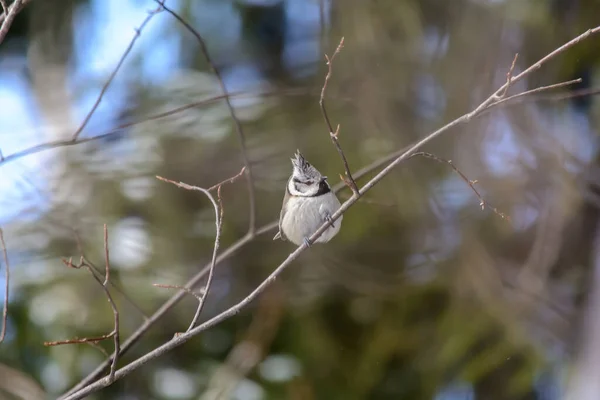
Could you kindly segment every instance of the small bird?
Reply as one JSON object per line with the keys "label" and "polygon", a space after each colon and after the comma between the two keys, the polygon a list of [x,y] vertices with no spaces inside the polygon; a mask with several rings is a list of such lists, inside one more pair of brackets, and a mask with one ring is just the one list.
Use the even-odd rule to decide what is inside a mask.
{"label": "small bird", "polygon": [[327,182],[327,177],[322,175],[317,169],[307,162],[298,149],[292,161],[293,171],[288,181],[280,215],[279,226],[279,231],[273,239],[288,240],[297,245],[304,243],[308,246],[312,245],[308,238],[326,221],[332,223],[315,242],[327,243],[339,232],[342,220],[342,215],[333,223],[330,216],[340,208],[341,204]]}

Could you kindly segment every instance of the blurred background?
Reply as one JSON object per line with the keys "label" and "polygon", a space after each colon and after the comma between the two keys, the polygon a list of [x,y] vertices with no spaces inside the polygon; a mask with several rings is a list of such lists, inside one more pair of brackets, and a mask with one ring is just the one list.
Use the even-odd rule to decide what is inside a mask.
{"label": "blurred background", "polygon": [[[245,310],[90,397],[94,399],[475,399],[508,400],[599,399],[600,336],[600,157],[597,144],[600,121],[599,98],[581,95],[600,85],[600,37],[593,35],[512,87],[508,94],[581,77],[581,84],[521,99],[517,104],[499,108],[428,143],[424,150],[453,161],[477,186],[486,200],[511,218],[505,221],[488,208],[482,211],[475,193],[446,165],[418,157],[402,164],[345,214],[341,233],[327,245],[313,246]],[[58,147],[0,163],[0,218],[12,266],[7,337],[0,347],[0,397],[12,399],[57,398],[94,370],[113,349],[112,342],[45,347],[43,342],[106,334],[113,329],[113,314],[100,285],[85,270],[68,269],[60,259],[84,256],[103,269],[103,223],[108,225],[113,295],[120,312],[123,341],[175,292],[152,284],[182,285],[210,261],[214,237],[214,210],[205,197],[157,180],[155,174],[206,188],[238,173],[244,164],[238,135],[226,104],[215,97],[223,93],[195,37],[167,12],[160,12],[147,23],[79,138],[103,137],[68,147]],[[599,24],[600,4],[595,0],[402,0],[170,0],[166,3],[202,34],[214,64],[221,73],[244,133],[256,192],[257,228],[277,220],[293,153],[298,149],[335,185],[344,169],[319,110],[319,93],[326,71],[323,54],[332,54],[343,35],[346,43],[334,64],[326,101],[333,125],[341,124],[340,141],[354,171],[410,144],[470,110],[503,84],[516,52],[515,74],[568,40]],[[146,0],[33,0],[19,13],[0,48],[0,149],[5,157],[41,143],[72,138],[155,2]],[[243,298],[295,249],[289,242],[273,242],[273,230],[251,240],[219,265],[201,320],[207,320]],[[124,365],[187,329],[197,304],[194,298],[187,296],[144,335],[119,364]],[[221,253],[247,233],[249,218],[247,185],[242,178],[223,187],[224,220]],[[161,118],[147,118],[195,102],[204,103]]]}

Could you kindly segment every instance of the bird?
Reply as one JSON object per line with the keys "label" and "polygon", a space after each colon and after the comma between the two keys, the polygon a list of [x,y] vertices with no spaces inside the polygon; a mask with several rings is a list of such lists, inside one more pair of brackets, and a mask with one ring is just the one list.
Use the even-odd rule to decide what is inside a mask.
{"label": "bird", "polygon": [[327,181],[327,176],[323,176],[318,170],[307,161],[298,149],[295,155],[291,160],[293,168],[291,176],[288,180],[279,219],[279,230],[272,240],[287,240],[299,246],[303,243],[309,248],[312,244],[308,238],[326,221],[331,224],[314,242],[323,243],[329,242],[340,231],[342,220],[342,215],[334,222],[330,217],[342,206]]}

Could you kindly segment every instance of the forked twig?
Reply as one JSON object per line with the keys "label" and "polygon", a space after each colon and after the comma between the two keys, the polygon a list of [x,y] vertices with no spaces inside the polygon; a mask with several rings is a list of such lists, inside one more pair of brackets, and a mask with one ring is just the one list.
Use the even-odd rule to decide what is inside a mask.
{"label": "forked twig", "polygon": [[503,92],[502,93],[499,97],[499,99],[501,99],[505,97],[507,92],[509,89],[512,82],[512,78],[518,57],[518,53],[516,53],[513,60],[508,72],[507,72],[506,76],[507,78],[506,83],[506,87],[505,87]]}
{"label": "forked twig", "polygon": [[330,137],[333,143],[342,159],[344,165],[346,177],[347,178],[342,180],[351,188],[353,195],[358,196],[359,192],[358,187],[352,175],[345,155],[339,143],[338,137],[340,125],[337,125],[336,131],[334,131],[327,112],[325,104],[325,92],[330,78],[332,74],[332,62],[343,47],[344,37],[342,37],[336,49],[331,57],[325,55],[327,62],[326,62],[328,69],[322,88],[319,102],[322,114],[329,130]]}
{"label": "forked twig", "polygon": [[114,346],[114,352],[111,358],[110,371],[107,378],[109,382],[113,382],[115,377],[116,367],[120,353],[119,318],[119,314],[118,309],[108,289],[110,273],[110,268],[108,242],[108,234],[107,225],[104,223],[104,242],[105,264],[105,276],[103,282],[94,271],[90,264],[88,264],[82,255],[78,264],[73,264],[71,257],[69,260],[64,259],[62,260],[65,265],[70,268],[79,269],[83,268],[87,269],[97,283],[101,286],[112,309],[114,320],[113,330],[109,333],[101,336],[81,338],[76,338],[58,341],[48,341],[44,342],[44,346],[54,346],[72,344],[91,343],[96,344],[104,340],[112,338]]}
{"label": "forked twig", "polygon": [[[194,328],[201,314],[207,296],[210,290],[212,284],[220,241],[224,211],[223,211],[221,195],[221,188],[223,184],[231,183],[242,176],[246,167],[243,167],[241,171],[236,175],[223,181],[218,184],[207,189],[171,180],[158,176],[155,177],[162,181],[170,183],[187,190],[194,190],[202,192],[211,202],[213,206],[215,214],[215,218],[216,232],[211,262],[206,283],[202,291],[201,295],[197,296],[189,287],[185,288],[177,286],[155,284],[155,286],[161,287],[180,288],[188,293],[193,295],[197,298],[199,303],[194,316],[186,332]],[[216,188],[218,200],[215,199],[210,192]]]}
{"label": "forked twig", "polygon": [[7,326],[8,312],[9,290],[10,268],[6,245],[4,237],[2,228],[0,228],[0,243],[2,246],[2,250],[5,266],[5,280],[4,301],[2,317],[2,329],[0,332],[0,344],[4,341],[6,333]]}
{"label": "forked twig", "polygon": [[205,41],[196,29],[195,29],[175,11],[165,5],[165,0],[155,0],[165,11],[171,15],[189,31],[197,40],[206,61],[213,73],[214,73],[224,97],[224,99],[234,124],[235,130],[240,142],[242,156],[245,168],[245,173],[249,198],[249,207],[250,209],[248,235],[254,236],[256,231],[256,213],[255,192],[253,175],[249,158],[247,153],[246,140],[242,125],[236,113],[231,101],[228,91],[221,74],[214,63],[210,55]]}

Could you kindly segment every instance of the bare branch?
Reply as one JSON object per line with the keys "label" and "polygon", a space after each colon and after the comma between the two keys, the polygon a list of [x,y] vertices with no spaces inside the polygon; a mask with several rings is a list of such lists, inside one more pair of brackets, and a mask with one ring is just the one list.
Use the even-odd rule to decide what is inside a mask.
{"label": "bare branch", "polygon": [[0,17],[0,43],[3,42],[9,29],[13,22],[15,17],[30,0],[15,0],[11,5],[7,7],[5,1],[2,2],[2,6],[4,13]]}
{"label": "bare branch", "polygon": [[107,286],[109,282],[110,274],[109,252],[108,241],[108,234],[107,225],[104,223],[104,239],[105,261],[105,278],[103,284],[102,282],[103,289],[110,304],[114,315],[114,334],[113,339],[115,356],[113,356],[110,370],[109,381],[114,381],[114,377],[118,360],[118,355],[120,351],[119,322],[119,314],[116,305],[111,296]]}
{"label": "bare branch", "polygon": [[[74,228],[73,230],[76,241],[77,247],[83,262],[88,265],[92,268],[92,272],[98,276],[104,278],[106,275],[106,266],[105,268],[105,274],[103,277],[101,270],[91,261],[90,261],[85,252],[83,244],[80,235]],[[144,310],[126,293],[124,289],[119,286],[116,282],[108,280],[108,282],[118,293],[122,295],[125,300],[129,303],[136,309],[145,320],[149,317]],[[105,249],[105,265],[106,265],[107,253],[106,253],[108,249]],[[107,239],[105,239],[105,244],[107,243]]]}
{"label": "bare branch", "polygon": [[[306,244],[304,243],[293,252],[259,285],[245,298],[220,314],[208,320],[189,331],[176,337],[118,370],[115,375],[115,379],[120,379],[149,361],[158,357],[186,342],[199,333],[233,316],[251,302],[283,272],[306,248]],[[491,104],[497,101],[498,97],[509,84],[505,83],[472,111],[467,113],[428,135],[407,149],[366,183],[359,191],[359,195],[366,193],[386,176],[398,165],[409,158],[420,148],[438,136],[454,127],[468,122],[479,115]],[[547,55],[518,75],[512,78],[513,83],[523,78],[557,55],[593,34],[600,32],[600,25],[585,32]],[[63,398],[65,400],[71,400],[80,399],[111,384],[107,379],[103,378],[85,386]],[[331,217],[332,221],[336,220],[352,206],[358,200],[358,196],[353,196],[340,207]],[[326,221],[308,240],[313,243],[329,226],[330,222]],[[164,313],[166,308],[177,302],[180,299],[171,298],[157,313]],[[247,236],[235,244],[236,249],[246,243]],[[264,227],[265,231],[275,227],[275,222]],[[135,334],[148,328],[142,327]],[[192,280],[202,279],[198,275]]]}
{"label": "bare branch", "polygon": [[[223,181],[218,184],[206,189],[174,181],[158,176],[157,179],[170,183],[188,190],[195,190],[200,191],[207,196],[213,205],[215,213],[215,219],[216,231],[212,257],[208,273],[207,281],[201,295],[197,296],[192,292],[190,288],[185,288],[177,286],[154,285],[161,287],[181,288],[188,293],[192,294],[197,298],[199,303],[195,314],[187,331],[191,330],[196,324],[199,318],[212,283],[214,274],[214,269],[217,261],[217,257],[220,241],[224,213],[224,209],[222,204],[221,191],[222,185],[228,183],[232,183],[244,173],[246,167],[244,166],[239,173],[234,176]],[[217,201],[209,192],[217,188]]]}
{"label": "bare branch", "polygon": [[503,219],[510,221],[510,217],[501,212],[496,208],[492,206],[486,201],[484,199],[477,189],[473,186],[478,182],[476,180],[472,180],[468,179],[466,175],[461,171],[457,168],[451,160],[447,160],[436,156],[430,153],[424,152],[417,152],[412,154],[409,158],[417,156],[422,156],[427,158],[432,159],[438,162],[448,164],[469,186],[479,200],[481,209],[484,210],[486,206]]}
{"label": "bare branch", "polygon": [[0,243],[2,246],[2,250],[4,259],[5,267],[5,282],[4,301],[2,319],[2,329],[0,332],[0,343],[4,342],[7,327],[8,309],[9,293],[9,289],[10,267],[8,257],[7,250],[2,229],[0,227]]}
{"label": "bare branch", "polygon": [[513,60],[509,70],[506,75],[507,77],[506,86],[504,90],[500,96],[499,97],[500,99],[505,97],[508,90],[509,89],[512,82],[512,78],[518,56],[518,53],[516,53]]}
{"label": "bare branch", "polygon": [[197,40],[208,65],[215,75],[221,90],[224,95],[224,99],[234,124],[235,130],[240,141],[241,149],[245,170],[249,199],[249,224],[248,233],[253,236],[256,234],[256,215],[255,192],[253,176],[249,158],[247,153],[246,140],[241,123],[233,107],[225,84],[220,72],[216,67],[210,56],[206,43],[203,38],[196,29],[195,29],[177,13],[170,8],[166,6],[164,0],[155,0],[161,7],[183,25]]}
{"label": "bare branch", "polygon": [[221,186],[227,183],[232,183],[240,177],[242,176],[242,175],[245,171],[246,167],[244,166],[238,174],[219,183],[210,187],[207,189],[209,192],[215,190],[215,189],[219,190]]}
{"label": "bare branch", "polygon": [[332,74],[332,63],[336,56],[341,50],[343,47],[344,37],[342,37],[339,44],[331,57],[325,55],[327,62],[328,71],[325,78],[322,88],[319,102],[322,114],[329,130],[330,137],[333,143],[342,159],[345,169],[346,179],[342,179],[351,189],[354,195],[358,195],[359,191],[355,181],[352,175],[345,155],[339,143],[338,137],[339,131],[339,124],[335,132],[330,121],[325,105],[325,92],[330,78]]}
{"label": "bare branch", "polygon": [[580,83],[582,81],[580,77],[576,79],[567,81],[550,85],[540,87],[530,90],[522,92],[518,94],[507,97],[501,96],[498,100],[487,107],[488,109],[508,102],[512,102],[516,99],[551,90],[562,87],[569,86],[576,83]]}
{"label": "bare branch", "polygon": [[122,55],[117,65],[103,86],[100,93],[92,107],[75,133],[73,135],[71,139],[72,142],[76,142],[79,136],[88,123],[98,107],[105,93],[110,85],[132,49],[135,43],[140,36],[142,31],[145,27],[155,15],[162,11],[162,7],[157,7],[156,9],[149,12],[148,15],[139,27],[135,30],[135,34],[128,46]]}
{"label": "bare branch", "polygon": [[[189,332],[196,324],[200,315],[212,283],[220,241],[222,223],[222,219],[220,216],[219,206],[217,202],[208,190],[195,186],[185,184],[181,182],[177,182],[158,176],[157,179],[167,182],[188,190],[194,190],[202,192],[211,202],[214,208],[216,231],[212,257],[211,266],[209,270],[206,284],[202,294],[195,314],[186,332]],[[230,179],[231,182],[235,177]]]}
{"label": "bare branch", "polygon": [[[202,301],[202,295],[197,293],[190,288],[188,287],[177,285],[157,284],[153,284],[153,286],[163,288],[175,289],[184,291],[194,297],[200,302]],[[202,293],[206,292],[202,288],[201,293]]]}
{"label": "bare branch", "polygon": [[104,224],[104,238],[105,264],[105,274],[104,281],[101,280],[90,265],[85,260],[84,256],[82,255],[78,264],[73,264],[71,259],[68,260],[64,259],[62,260],[65,265],[70,268],[79,269],[83,268],[87,269],[97,283],[101,286],[112,309],[114,320],[114,325],[113,329],[110,333],[96,337],[78,338],[70,339],[59,341],[50,341],[44,342],[44,346],[53,346],[71,344],[92,343],[97,344],[98,342],[112,338],[114,346],[114,352],[110,362],[110,371],[107,377],[108,382],[112,383],[115,378],[116,367],[120,353],[119,318],[119,313],[116,305],[108,289],[110,270],[108,243],[108,232],[106,224]]}

